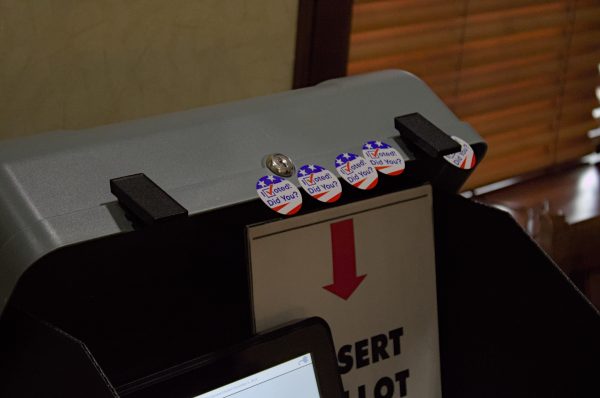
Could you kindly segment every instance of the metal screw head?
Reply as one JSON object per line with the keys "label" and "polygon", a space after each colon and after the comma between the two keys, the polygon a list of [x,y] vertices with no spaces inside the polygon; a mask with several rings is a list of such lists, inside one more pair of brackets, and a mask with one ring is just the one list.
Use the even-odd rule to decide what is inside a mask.
{"label": "metal screw head", "polygon": [[279,176],[284,177],[291,177],[295,171],[295,167],[291,159],[287,156],[282,154],[277,153],[268,155],[265,160],[266,166],[270,171]]}

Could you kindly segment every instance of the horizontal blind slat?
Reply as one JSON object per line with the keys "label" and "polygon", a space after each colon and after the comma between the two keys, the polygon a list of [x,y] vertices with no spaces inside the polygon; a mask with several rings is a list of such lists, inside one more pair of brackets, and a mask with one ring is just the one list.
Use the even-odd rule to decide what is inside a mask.
{"label": "horizontal blind slat", "polygon": [[354,74],[389,68],[406,69],[416,74],[432,87],[460,118],[469,123],[486,139],[489,145],[487,160],[480,165],[468,182],[468,187],[551,166],[554,162],[568,160],[592,150],[594,144],[586,136],[586,132],[599,124],[591,118],[591,109],[598,106],[594,88],[600,85],[598,66],[600,55],[600,0],[440,0],[356,0],[354,7],[348,74]]}

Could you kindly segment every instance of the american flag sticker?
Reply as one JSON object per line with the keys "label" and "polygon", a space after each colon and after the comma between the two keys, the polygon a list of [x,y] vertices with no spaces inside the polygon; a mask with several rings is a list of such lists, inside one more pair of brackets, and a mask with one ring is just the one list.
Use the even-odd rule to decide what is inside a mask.
{"label": "american flag sticker", "polygon": [[463,140],[455,136],[451,136],[451,138],[461,145],[461,151],[445,156],[444,157],[449,163],[461,169],[468,170],[473,168],[476,164],[476,157],[474,152],[470,145]]}
{"label": "american flag sticker", "polygon": [[303,189],[312,197],[322,202],[329,203],[335,202],[341,197],[342,191],[342,187],[340,182],[336,176],[331,172],[323,167],[318,165],[305,165],[300,167],[297,173],[298,180]]}
{"label": "american flag sticker", "polygon": [[397,150],[386,143],[381,141],[369,141],[363,145],[362,151],[364,156],[377,171],[386,175],[395,176],[402,174],[405,169],[405,161],[401,154]]}
{"label": "american flag sticker", "polygon": [[358,155],[351,153],[344,153],[337,156],[335,161],[336,169],[340,176],[347,182],[358,189],[367,190],[374,188],[377,184],[378,180],[377,172],[365,159]]}
{"label": "american flag sticker", "polygon": [[283,215],[292,215],[298,212],[302,205],[302,197],[300,192],[296,186],[284,178],[272,175],[267,175],[262,177],[257,181],[256,188],[259,198],[271,209]]}

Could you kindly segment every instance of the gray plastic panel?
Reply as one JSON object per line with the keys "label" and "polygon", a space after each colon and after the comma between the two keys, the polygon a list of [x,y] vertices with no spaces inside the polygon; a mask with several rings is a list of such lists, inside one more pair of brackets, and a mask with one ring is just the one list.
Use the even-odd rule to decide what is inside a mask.
{"label": "gray plastic panel", "polygon": [[[292,157],[296,164],[317,163],[332,168],[336,154],[359,150],[366,140],[396,137],[393,117],[418,111],[444,131],[460,137],[471,144],[483,142],[474,130],[460,121],[424,83],[413,75],[400,71],[385,71],[371,74],[328,81],[315,87],[232,103],[78,131],[61,131],[0,143],[0,291],[0,314],[21,274],[42,256],[61,247],[131,230],[130,225],[110,191],[109,179],[143,172],[186,208],[192,215],[256,198],[255,181],[266,173],[261,161],[269,153],[280,152]],[[386,141],[402,152],[392,139]]]}

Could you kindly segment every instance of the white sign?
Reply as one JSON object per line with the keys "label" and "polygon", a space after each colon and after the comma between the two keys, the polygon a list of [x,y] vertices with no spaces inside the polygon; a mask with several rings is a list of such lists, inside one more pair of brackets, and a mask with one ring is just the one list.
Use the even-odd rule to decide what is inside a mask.
{"label": "white sign", "polygon": [[319,316],[327,320],[332,330],[347,398],[383,398],[402,397],[441,398],[431,189],[428,185],[296,217],[248,227],[249,255],[251,266],[253,301],[256,330],[261,331],[301,317]]}

